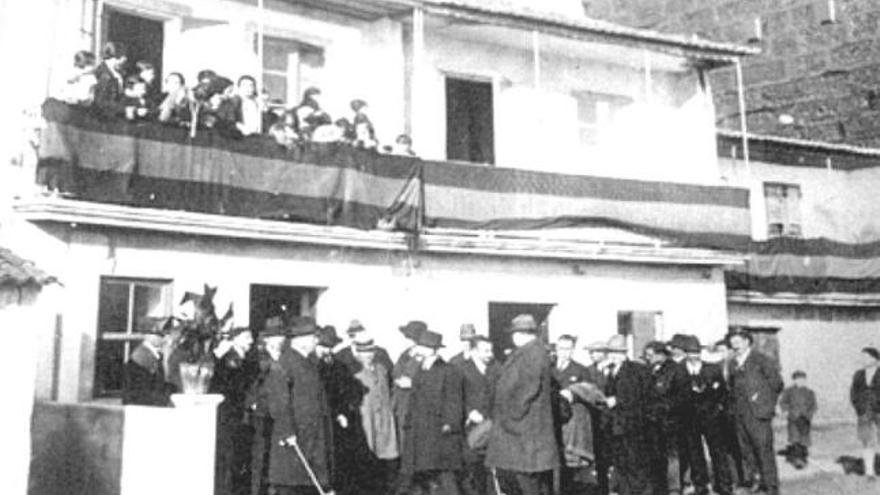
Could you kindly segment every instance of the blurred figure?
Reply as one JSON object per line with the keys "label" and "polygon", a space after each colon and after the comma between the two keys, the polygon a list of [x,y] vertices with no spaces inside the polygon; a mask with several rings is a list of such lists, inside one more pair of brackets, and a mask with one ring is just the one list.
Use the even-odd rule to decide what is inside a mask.
{"label": "blurred figure", "polygon": [[855,372],[850,390],[850,399],[857,416],[857,430],[859,439],[863,447],[863,457],[866,474],[871,475],[871,467],[877,454],[878,438],[880,438],[880,372],[880,351],[873,347],[864,347],[861,353],[863,360],[861,369]]}
{"label": "blurred figure", "polygon": [[448,363],[460,369],[463,366],[470,361],[474,342],[477,336],[476,330],[473,324],[469,323],[466,323],[461,325],[459,333],[459,339],[461,343],[461,351],[451,358]]}
{"label": "blurred figure", "polygon": [[[728,399],[725,407],[727,412],[724,418],[723,434],[734,484],[742,488],[751,488],[753,480],[746,475],[740,446],[737,437],[733,411],[732,394],[728,392]],[[721,366],[724,378],[730,392],[730,369],[734,354],[727,339],[718,340],[715,344],[715,353],[720,359],[718,363]]]}
{"label": "blurred figure", "polygon": [[269,487],[269,470],[271,454],[273,450],[273,412],[270,408],[270,396],[274,391],[287,386],[287,378],[280,360],[285,347],[286,335],[281,316],[268,319],[259,335],[260,345],[258,351],[259,373],[247,399],[251,423],[254,429],[251,463],[251,495],[267,495]]}
{"label": "blurred figure", "polygon": [[189,124],[191,116],[191,111],[190,106],[191,102],[183,75],[177,72],[172,72],[165,79],[165,92],[157,110],[157,118],[160,122],[170,124]]}
{"label": "blurred figure", "polygon": [[350,106],[353,112],[351,120],[351,133],[350,140],[354,146],[369,149],[375,149],[378,145],[375,135],[375,130],[371,120],[368,114],[368,105],[364,100],[356,99],[351,101]]}
{"label": "blurred figure", "polygon": [[93,53],[89,51],[78,51],[74,56],[74,61],[72,73],[66,78],[63,85],[58,92],[58,99],[70,104],[85,105],[89,105],[93,102],[95,94],[95,87],[97,83],[97,79],[95,75],[96,63],[95,57]]}
{"label": "blurred figure", "polygon": [[817,410],[817,404],[815,394],[806,384],[806,373],[798,369],[792,375],[793,384],[789,387],[784,389],[779,402],[780,408],[787,418],[788,444],[784,452],[788,461],[798,469],[805,467],[808,461],[809,451],[811,444],[811,427],[812,419]]}
{"label": "blurred figure", "polygon": [[668,347],[663,342],[653,341],[645,346],[645,357],[651,372],[652,384],[648,410],[646,430],[651,459],[651,476],[654,495],[680,495],[682,491],[680,467],[680,459],[684,454],[679,451],[679,434],[683,426],[680,418],[686,399],[687,376],[684,368],[672,361]]}
{"label": "blurred figure", "polygon": [[150,62],[142,60],[135,63],[135,71],[137,76],[146,86],[145,98],[147,105],[151,112],[158,108],[163,99],[161,90],[156,81],[156,73],[155,66]]}
{"label": "blurred figure", "polygon": [[492,342],[485,336],[474,335],[469,341],[470,349],[469,356],[459,367],[463,378],[464,392],[465,430],[467,437],[467,445],[464,451],[464,470],[462,480],[462,488],[465,495],[485,495],[490,492],[490,480],[488,471],[485,466],[486,449],[489,432],[492,426],[491,415],[491,408],[494,384],[498,375],[498,366],[494,361]]}
{"label": "blurred figure", "polygon": [[302,101],[294,109],[297,122],[297,133],[306,140],[312,140],[314,133],[320,126],[331,125],[332,121],[331,117],[321,108],[321,101],[322,93],[320,89],[316,87],[309,87],[304,92]]}
{"label": "blurred figure", "polygon": [[252,76],[244,75],[239,78],[236,89],[235,94],[225,99],[218,109],[218,115],[224,125],[220,126],[232,137],[244,137],[263,133],[264,115],[265,109],[257,91],[256,81]]}
{"label": "blurred figure", "polygon": [[300,137],[296,130],[296,119],[293,111],[288,110],[284,112],[270,128],[269,133],[278,145],[288,149],[292,148],[300,141]]}
{"label": "blurred figure", "polygon": [[123,405],[136,405],[165,407],[170,405],[170,396],[174,388],[166,381],[165,358],[163,351],[168,334],[167,329],[167,319],[146,318],[140,324],[140,331],[143,335],[143,341],[131,354],[124,367],[124,386],[122,400]]}
{"label": "blurred figure", "polygon": [[124,43],[118,42],[107,42],[102,49],[102,62],[95,70],[96,81],[94,96],[94,106],[98,113],[105,118],[116,118],[125,116],[125,96],[124,92],[125,84],[124,76],[127,59],[127,49]]}
{"label": "blurred figure", "polygon": [[138,119],[143,119],[147,117],[149,113],[149,109],[146,98],[147,90],[146,83],[137,76],[132,75],[126,78],[124,94],[125,96],[124,102],[125,106],[125,118],[130,121]]}
{"label": "blurred figure", "polygon": [[590,376],[588,368],[573,360],[577,339],[571,335],[563,335],[558,338],[555,346],[556,358],[553,375],[560,389],[560,394],[570,406],[571,418],[562,427],[562,442],[564,458],[561,475],[561,489],[563,493],[578,493],[583,491],[583,486],[592,483],[588,468],[594,465],[595,459],[591,415],[588,409],[588,402],[575,393],[575,387],[590,383]]}

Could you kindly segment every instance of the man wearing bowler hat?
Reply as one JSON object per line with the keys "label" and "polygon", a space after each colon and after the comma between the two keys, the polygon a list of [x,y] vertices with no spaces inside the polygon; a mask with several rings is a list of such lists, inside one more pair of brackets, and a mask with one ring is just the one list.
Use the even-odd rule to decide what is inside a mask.
{"label": "man wearing bowler hat", "polygon": [[143,341],[132,353],[124,368],[124,380],[122,402],[127,405],[164,406],[170,405],[170,395],[174,387],[166,381],[165,360],[162,350],[165,346],[169,328],[173,323],[173,318],[144,318],[139,322],[140,332],[143,336]]}
{"label": "man wearing bowler hat", "polygon": [[741,446],[748,479],[752,478],[751,474],[760,472],[761,486],[768,495],[777,495],[779,491],[778,471],[774,448],[772,423],[778,398],[784,386],[777,364],[772,359],[752,348],[753,338],[749,332],[737,331],[728,337],[735,354],[730,364],[730,386],[733,397],[732,403],[738,440]]}
{"label": "man wearing bowler hat", "polygon": [[316,489],[304,463],[296,450],[298,446],[321,486],[328,487],[330,480],[330,450],[332,430],[329,406],[316,361],[313,354],[318,342],[317,327],[311,317],[294,317],[286,328],[290,344],[280,355],[280,364],[284,372],[275,383],[268,396],[269,410],[273,420],[272,451],[270,455],[269,480],[277,495],[312,494]]}
{"label": "man wearing bowler hat", "polygon": [[450,359],[449,363],[459,369],[469,361],[474,345],[474,339],[478,336],[474,325],[470,323],[466,323],[461,325],[459,333],[459,338],[462,345],[462,350]]}
{"label": "man wearing bowler hat", "polygon": [[560,460],[554,424],[552,388],[552,362],[543,344],[537,336],[538,327],[532,315],[524,314],[514,318],[509,328],[515,348],[503,364],[496,383],[492,411],[494,426],[490,434],[486,459],[486,465],[494,471],[502,493],[509,495],[547,495],[551,492],[553,471],[559,468]]}
{"label": "man wearing bowler hat", "polygon": [[268,318],[259,336],[259,375],[247,399],[248,408],[254,429],[251,468],[251,495],[266,495],[269,483],[269,468],[271,456],[275,449],[277,442],[273,442],[273,411],[269,409],[270,396],[287,391],[287,381],[286,374],[281,364],[281,358],[286,342],[286,332],[281,316]]}
{"label": "man wearing bowler hat", "polygon": [[645,455],[647,451],[645,433],[646,423],[646,414],[652,383],[650,372],[646,365],[627,359],[628,346],[625,335],[616,335],[609,340],[607,348],[609,365],[605,368],[607,380],[605,390],[607,411],[603,418],[603,434],[608,443],[610,460],[615,472],[619,495],[647,495],[651,493],[649,456]]}
{"label": "man wearing bowler hat", "polygon": [[458,370],[445,362],[437,354],[442,345],[442,336],[429,330],[422,331],[415,342],[418,354],[422,357],[419,371],[412,380],[410,408],[404,417],[403,430],[407,433],[403,439],[401,460],[403,472],[412,476],[412,482],[417,491],[429,494],[457,495],[461,492],[458,483],[458,473],[462,470],[463,422],[464,418],[461,375]]}

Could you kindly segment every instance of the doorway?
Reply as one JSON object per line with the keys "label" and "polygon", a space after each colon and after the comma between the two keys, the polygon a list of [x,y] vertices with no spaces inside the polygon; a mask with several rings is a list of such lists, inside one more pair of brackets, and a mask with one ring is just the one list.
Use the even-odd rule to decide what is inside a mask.
{"label": "doorway", "polygon": [[491,82],[478,81],[451,77],[446,77],[446,107],[447,159],[489,164],[494,164],[494,129],[493,86]]}
{"label": "doorway", "polygon": [[548,339],[548,317],[555,304],[528,303],[500,302],[490,302],[488,307],[489,319],[489,337],[492,343],[495,358],[499,363],[504,361],[509,351],[513,349],[513,344],[508,329],[516,316],[523,314],[531,314],[538,325],[541,339],[546,343]]}
{"label": "doorway", "polygon": [[[135,15],[105,6],[103,13],[103,43],[110,42],[121,42],[126,45],[128,62],[123,75],[133,72],[135,64],[139,61],[146,61],[154,64],[156,76],[161,79],[164,43],[164,25],[163,21]],[[98,47],[98,55],[101,47]]]}
{"label": "doorway", "polygon": [[251,330],[258,333],[262,330],[267,319],[280,316],[286,321],[295,316],[307,316],[316,317],[316,303],[324,289],[316,287],[251,284],[250,289],[250,303],[249,318]]}
{"label": "doorway", "polygon": [[637,358],[641,357],[647,344],[652,341],[662,338],[662,312],[654,311],[618,311],[618,334],[627,337],[627,341],[629,348],[629,354],[631,358]]}

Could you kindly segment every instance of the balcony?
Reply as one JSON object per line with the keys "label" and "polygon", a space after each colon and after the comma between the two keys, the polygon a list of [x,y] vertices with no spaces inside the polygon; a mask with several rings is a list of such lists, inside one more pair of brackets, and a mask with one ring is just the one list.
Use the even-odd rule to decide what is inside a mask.
{"label": "balcony", "polygon": [[421,248],[435,251],[563,257],[608,255],[610,247],[597,232],[617,232],[615,246],[627,245],[634,262],[678,252],[677,260],[704,263],[712,248],[730,248],[749,236],[748,191],[736,188],[569,175],[391,156],[339,144],[307,144],[291,149],[281,148],[265,136],[234,140],[205,131],[191,139],[187,130],[151,123],[109,122],[93,117],[88,110],[49,100],[42,107],[47,124],[41,140],[39,180],[60,190],[63,199],[21,201],[16,209],[31,220],[83,222],[147,229],[147,224],[207,235],[230,235],[323,244],[345,243],[373,249],[408,249],[407,233],[419,232]]}

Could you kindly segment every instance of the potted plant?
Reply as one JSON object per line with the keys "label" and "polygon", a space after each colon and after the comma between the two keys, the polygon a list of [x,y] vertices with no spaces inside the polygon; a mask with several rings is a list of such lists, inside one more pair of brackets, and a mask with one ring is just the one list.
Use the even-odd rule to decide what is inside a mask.
{"label": "potted plant", "polygon": [[213,300],[218,288],[205,285],[203,294],[186,292],[180,304],[192,303],[194,310],[191,318],[176,320],[176,331],[180,333],[173,339],[171,352],[169,354],[169,369],[179,372],[179,380],[172,375],[172,382],[178,384],[183,394],[206,394],[214,371],[214,350],[232,321],[233,312],[231,303],[224,317],[217,317]]}

